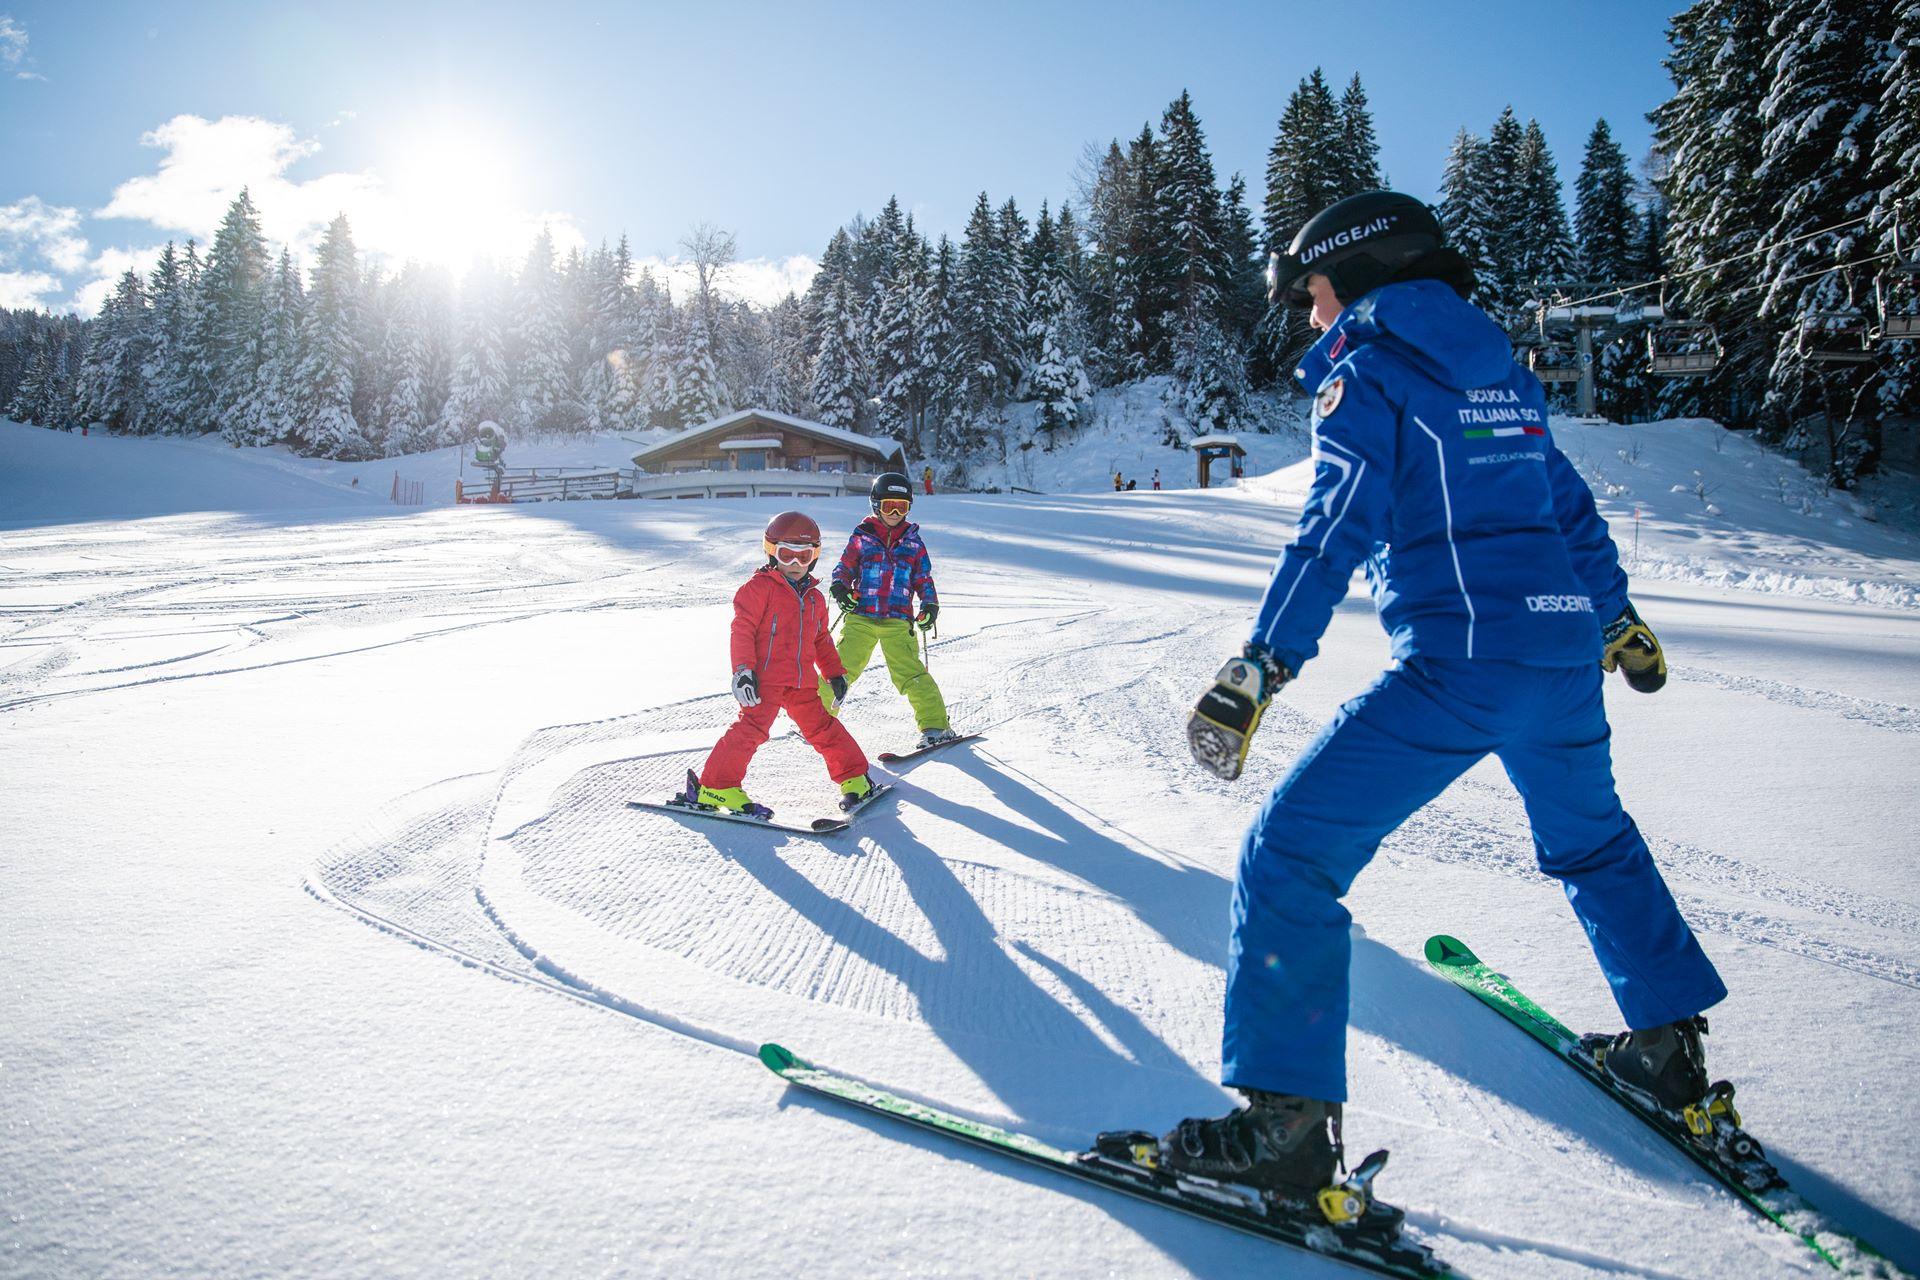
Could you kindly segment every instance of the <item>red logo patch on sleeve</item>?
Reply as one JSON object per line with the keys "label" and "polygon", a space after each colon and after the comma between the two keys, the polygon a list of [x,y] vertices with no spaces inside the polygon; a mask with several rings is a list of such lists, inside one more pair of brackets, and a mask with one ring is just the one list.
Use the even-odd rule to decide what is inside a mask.
{"label": "red logo patch on sleeve", "polygon": [[1323,419],[1331,415],[1341,403],[1344,392],[1344,378],[1336,376],[1323,385],[1315,400],[1315,416]]}

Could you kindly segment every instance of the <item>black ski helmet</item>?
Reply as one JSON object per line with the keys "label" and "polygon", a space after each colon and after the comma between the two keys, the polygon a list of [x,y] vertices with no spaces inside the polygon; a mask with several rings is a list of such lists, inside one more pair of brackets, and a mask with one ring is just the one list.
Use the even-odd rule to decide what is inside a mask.
{"label": "black ski helmet", "polygon": [[876,517],[880,514],[880,503],[884,500],[905,499],[910,505],[913,499],[912,486],[904,473],[890,471],[876,476],[871,485],[869,497],[871,510]]}
{"label": "black ski helmet", "polygon": [[1320,211],[1306,222],[1285,252],[1272,252],[1268,269],[1269,302],[1304,309],[1313,305],[1305,280],[1309,274],[1321,274],[1332,282],[1337,298],[1347,304],[1393,279],[1415,262],[1443,248],[1445,233],[1430,207],[1412,197],[1391,191],[1371,191],[1345,198]]}

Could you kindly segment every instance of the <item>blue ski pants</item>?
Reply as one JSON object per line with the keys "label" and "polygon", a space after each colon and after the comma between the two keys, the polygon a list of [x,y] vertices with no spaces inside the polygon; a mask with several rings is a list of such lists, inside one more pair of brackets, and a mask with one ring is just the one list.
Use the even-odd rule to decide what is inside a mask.
{"label": "blue ski pants", "polygon": [[1599,666],[1547,667],[1512,662],[1414,657],[1384,673],[1368,690],[1345,704],[1274,789],[1245,838],[1233,899],[1223,1038],[1224,1084],[1344,1102],[1351,916],[1340,901],[1381,840],[1487,753],[1497,754],[1524,802],[1541,870],[1561,881],[1629,1028],[1642,1029],[1693,1016],[1722,999],[1727,990],[1687,926],[1614,787]]}

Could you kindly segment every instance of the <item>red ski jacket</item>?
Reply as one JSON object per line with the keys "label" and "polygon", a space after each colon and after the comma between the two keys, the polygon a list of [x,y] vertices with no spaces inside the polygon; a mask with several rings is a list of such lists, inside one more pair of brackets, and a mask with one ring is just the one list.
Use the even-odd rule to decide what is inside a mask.
{"label": "red ski jacket", "polygon": [[735,593],[730,648],[731,668],[752,667],[761,688],[810,688],[820,679],[843,675],[845,670],[828,630],[828,604],[811,576],[801,579],[798,589],[770,564],[760,569]]}

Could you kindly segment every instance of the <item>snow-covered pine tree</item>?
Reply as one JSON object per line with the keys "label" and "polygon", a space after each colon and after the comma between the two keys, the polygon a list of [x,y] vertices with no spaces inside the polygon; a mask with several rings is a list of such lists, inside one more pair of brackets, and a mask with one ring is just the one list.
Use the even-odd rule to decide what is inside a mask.
{"label": "snow-covered pine tree", "polygon": [[831,236],[815,273],[802,300],[802,309],[808,332],[806,351],[809,361],[815,357],[824,338],[825,314],[834,287],[841,282],[852,279],[854,250],[852,237],[843,226]]}
{"label": "snow-covered pine tree", "polygon": [[1534,227],[1526,149],[1526,133],[1508,105],[1493,125],[1482,153],[1478,176],[1488,219],[1485,225],[1487,257],[1483,282],[1498,319],[1505,323],[1517,319],[1531,283],[1526,267],[1528,236]]}
{"label": "snow-covered pine tree", "polygon": [[[1267,160],[1263,223],[1268,247],[1285,251],[1309,218],[1350,191],[1354,184],[1344,119],[1321,70],[1317,68],[1295,88],[1281,117]],[[1255,373],[1260,381],[1288,383],[1301,355],[1314,339],[1303,318],[1282,307],[1264,307],[1252,338]]]}
{"label": "snow-covered pine tree", "polygon": [[514,372],[513,426],[525,432],[575,434],[585,425],[582,407],[571,377],[572,360],[563,316],[567,303],[563,281],[555,269],[552,235],[543,227],[530,252],[515,288],[516,334],[519,360]]}
{"label": "snow-covered pine tree", "polygon": [[383,414],[385,452],[389,456],[421,451],[435,446],[438,435],[433,413],[430,358],[423,274],[419,266],[410,264],[392,286],[394,296],[387,318],[387,329],[380,359],[387,373]]}
{"label": "snow-covered pine tree", "polygon": [[78,405],[85,421],[101,423],[112,433],[136,433],[145,410],[145,388],[142,375],[148,348],[148,300],[139,273],[129,269],[122,277],[95,323],[82,371]]}
{"label": "snow-covered pine tree", "polygon": [[[1891,9],[1888,54],[1881,76],[1880,125],[1874,144],[1872,179],[1877,191],[1871,224],[1875,234],[1874,251],[1888,257],[1881,270],[1888,273],[1889,301],[1893,310],[1908,313],[1914,304],[1913,277],[1898,274],[1920,258],[1920,0],[1897,0]],[[1920,417],[1920,342],[1883,340],[1879,348],[1883,379],[1876,392],[1881,412],[1887,416]]]}
{"label": "snow-covered pine tree", "polygon": [[921,409],[920,369],[916,361],[916,304],[925,283],[928,252],[908,221],[897,220],[896,244],[887,255],[888,274],[880,283],[875,301],[869,347],[877,408],[876,431],[883,436],[908,439],[911,453]]}
{"label": "snow-covered pine tree", "polygon": [[149,338],[141,378],[145,391],[146,412],[139,419],[136,430],[161,434],[182,434],[186,429],[188,409],[184,401],[186,382],[183,366],[188,328],[193,314],[191,294],[180,256],[170,240],[164,247],[149,280],[151,308],[147,329]]}
{"label": "snow-covered pine tree", "polygon": [[55,339],[51,329],[43,329],[35,339],[25,375],[5,409],[6,416],[16,422],[41,426],[51,425],[51,416],[56,394],[57,381],[54,366]]}
{"label": "snow-covered pine tree", "polygon": [[675,398],[673,412],[676,419],[686,426],[695,426],[720,417],[722,410],[719,380],[713,357],[709,325],[702,313],[698,294],[689,301],[680,319],[681,348],[675,370]]}
{"label": "snow-covered pine tree", "polygon": [[1088,327],[1090,372],[1099,386],[1120,380],[1124,364],[1124,342],[1115,309],[1118,274],[1123,267],[1126,253],[1129,184],[1125,157],[1116,140],[1111,140],[1105,152],[1089,159],[1090,172],[1083,195],[1086,208],[1086,253],[1082,273]]}
{"label": "snow-covered pine tree", "polygon": [[1448,244],[1481,269],[1480,280],[1472,299],[1477,305],[1490,306],[1495,299],[1486,268],[1492,261],[1490,213],[1487,207],[1484,181],[1485,143],[1463,126],[1455,136],[1446,160],[1441,183],[1441,199],[1437,212],[1445,230]]}
{"label": "snow-covered pine tree", "polygon": [[1666,269],[1675,282],[1668,294],[1669,311],[1715,325],[1725,354],[1710,378],[1685,380],[1700,389],[1698,405],[1730,423],[1751,424],[1772,362],[1779,325],[1758,319],[1750,289],[1760,245],[1780,193],[1755,177],[1761,162],[1760,103],[1766,91],[1767,27],[1774,0],[1700,0],[1670,20],[1668,69],[1675,86],[1672,97],[1649,114],[1667,171],[1661,186],[1670,220],[1666,237]]}
{"label": "snow-covered pine tree", "polygon": [[1267,307],[1264,273],[1266,262],[1246,199],[1246,184],[1243,176],[1236,172],[1231,178],[1223,204],[1223,225],[1222,248],[1226,286],[1222,310],[1223,328],[1238,342],[1244,345],[1260,322]]}
{"label": "snow-covered pine tree", "polygon": [[1381,188],[1383,181],[1378,161],[1379,147],[1368,99],[1357,71],[1342,95],[1339,106],[1339,122],[1342,141],[1341,197]]}
{"label": "snow-covered pine tree", "polygon": [[[1007,283],[1012,275],[999,225],[984,191],[978,197],[968,223],[959,256],[955,282],[954,323],[958,333],[966,410],[971,413],[998,403],[1011,393],[1018,370],[1017,313],[1008,310]],[[825,408],[819,376],[815,376],[815,401]]]}
{"label": "snow-covered pine tree", "polygon": [[855,330],[859,320],[858,308],[851,294],[852,282],[844,278],[835,284],[820,312],[820,345],[814,363],[811,386],[811,396],[823,424],[846,430],[857,430],[861,409],[860,391],[864,384],[864,376],[858,366]]}
{"label": "snow-covered pine tree", "polygon": [[210,387],[210,420],[231,444],[257,444],[263,441],[253,409],[258,404],[256,383],[262,358],[261,345],[267,301],[269,261],[266,243],[248,190],[244,187],[229,207],[209,251],[202,283],[196,357],[202,364],[195,377]]}
{"label": "snow-covered pine tree", "polygon": [[261,443],[276,443],[296,438],[299,426],[298,407],[303,397],[298,382],[302,363],[301,336],[305,299],[300,276],[288,249],[283,247],[273,278],[270,296],[263,320],[260,367],[255,382],[255,400],[248,415],[255,438]]}
{"label": "snow-covered pine tree", "polygon": [[803,305],[797,296],[790,292],[767,312],[768,337],[771,353],[768,376],[757,402],[772,411],[802,417],[810,417],[815,413],[810,397],[806,326]]}
{"label": "snow-covered pine tree", "polygon": [[1828,479],[1848,488],[1877,455],[1881,423],[1871,395],[1878,373],[1872,365],[1809,362],[1800,351],[1802,330],[1811,331],[1812,342],[1864,320],[1870,300],[1872,233],[1853,221],[1873,214],[1876,193],[1867,170],[1879,126],[1880,64],[1861,75],[1861,50],[1887,52],[1890,15],[1844,0],[1782,0],[1770,26],[1769,89],[1759,108],[1763,129],[1759,178],[1769,189],[1786,193],[1776,212],[1756,283],[1763,288],[1759,311],[1780,326],[1765,402],[1773,420],[1768,428],[1791,440],[1811,426],[1818,430]]}
{"label": "snow-covered pine tree", "polygon": [[355,370],[361,356],[356,335],[362,280],[348,221],[343,213],[330,223],[319,247],[303,316],[301,336],[302,361],[297,377],[297,434],[311,454],[334,459],[363,460],[378,454],[353,414]]}
{"label": "snow-covered pine tree", "polygon": [[649,344],[650,356],[643,388],[643,396],[651,425],[656,428],[676,429],[686,424],[678,416],[677,372],[680,359],[681,341],[679,335],[678,312],[673,300],[670,283],[663,283],[658,290],[658,301],[652,312],[653,324]]}
{"label": "snow-covered pine tree", "polygon": [[1520,223],[1520,240],[1516,263],[1529,297],[1536,295],[1535,285],[1570,280],[1575,272],[1576,254],[1569,228],[1556,165],[1538,120],[1529,119],[1522,137],[1519,161],[1523,179],[1525,213]]}
{"label": "snow-covered pine tree", "polygon": [[1132,319],[1123,331],[1130,335],[1127,353],[1128,377],[1142,377],[1168,370],[1163,358],[1168,345],[1166,334],[1173,315],[1168,309],[1169,290],[1163,284],[1171,269],[1171,234],[1159,196],[1163,184],[1164,150],[1149,124],[1143,124],[1141,133],[1128,145],[1127,171],[1131,181],[1128,254],[1126,275],[1115,295],[1116,317]]}
{"label": "snow-covered pine tree", "polygon": [[1608,121],[1599,119],[1588,138],[1576,186],[1575,230],[1580,269],[1586,280],[1627,282],[1638,278],[1635,271],[1641,220],[1632,202],[1633,182],[1624,150],[1615,142]]}
{"label": "snow-covered pine tree", "polygon": [[950,239],[942,234],[915,307],[915,359],[921,395],[921,416],[916,436],[918,456],[936,456],[949,444],[950,426],[960,401],[962,379],[959,369],[959,337],[951,317],[956,255]]}
{"label": "snow-covered pine tree", "polygon": [[1002,271],[1000,283],[1000,310],[1006,321],[1012,361],[1007,371],[1009,385],[1017,387],[1026,358],[1024,346],[1024,318],[1027,304],[1030,242],[1030,226],[1013,199],[1009,198],[996,213],[1000,252],[998,260]]}
{"label": "snow-covered pine tree", "polygon": [[505,312],[506,285],[492,262],[479,262],[467,273],[461,288],[461,327],[448,398],[441,416],[438,437],[448,443],[472,441],[481,422],[492,421],[503,426],[511,420],[512,386],[508,363]]}
{"label": "snow-covered pine tree", "polygon": [[1080,403],[1092,393],[1084,367],[1072,346],[1078,326],[1076,305],[1063,269],[1052,220],[1044,203],[1028,255],[1030,292],[1025,312],[1024,346],[1029,358],[1023,372],[1021,397],[1039,402],[1038,428],[1047,441],[1078,422]]}
{"label": "snow-covered pine tree", "polygon": [[1161,123],[1162,182],[1157,197],[1160,223],[1169,233],[1158,284],[1166,290],[1165,307],[1170,323],[1166,353],[1172,371],[1184,382],[1200,377],[1210,385],[1234,383],[1245,390],[1244,370],[1236,380],[1213,366],[1238,347],[1226,333],[1231,287],[1225,217],[1211,159],[1189,95],[1184,93],[1167,108]]}

